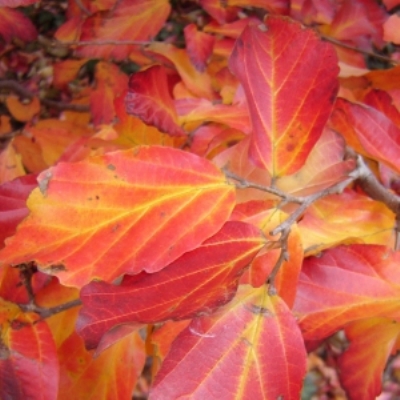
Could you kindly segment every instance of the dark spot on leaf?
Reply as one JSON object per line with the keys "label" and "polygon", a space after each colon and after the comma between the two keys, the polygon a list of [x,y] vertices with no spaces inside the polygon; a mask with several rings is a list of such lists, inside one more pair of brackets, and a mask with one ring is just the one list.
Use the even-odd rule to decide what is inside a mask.
{"label": "dark spot on leaf", "polygon": [[19,330],[23,328],[24,326],[28,325],[27,323],[19,321],[20,320],[13,320],[10,325],[10,327],[14,330]]}
{"label": "dark spot on leaf", "polygon": [[100,198],[97,194],[95,197],[96,200],[99,200]]}
{"label": "dark spot on leaf", "polygon": [[295,149],[295,145],[290,143],[289,142],[286,146],[286,150],[289,152],[291,152]]}
{"label": "dark spot on leaf", "polygon": [[119,224],[117,224],[112,227],[112,232],[116,232],[120,227],[122,225]]}
{"label": "dark spot on leaf", "polygon": [[247,309],[254,314],[257,315],[271,316],[273,315],[269,309],[253,304],[252,304],[248,307],[246,306]]}
{"label": "dark spot on leaf", "polygon": [[113,164],[109,164],[108,166],[107,164],[107,169],[114,171],[116,168]]}
{"label": "dark spot on leaf", "polygon": [[48,268],[51,272],[66,271],[67,271],[67,270],[63,264],[56,264],[52,265]]}

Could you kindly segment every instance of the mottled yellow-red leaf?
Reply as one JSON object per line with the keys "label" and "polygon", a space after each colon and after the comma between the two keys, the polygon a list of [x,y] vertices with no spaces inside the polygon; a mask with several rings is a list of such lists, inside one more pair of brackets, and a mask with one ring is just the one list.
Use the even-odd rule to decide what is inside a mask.
{"label": "mottled yellow-red leaf", "polygon": [[277,187],[285,192],[300,196],[305,196],[325,189],[347,178],[349,173],[355,168],[355,164],[353,160],[343,160],[345,149],[345,143],[342,137],[326,127],[322,135],[311,151],[310,154],[302,168],[295,174],[278,178],[275,183]]}
{"label": "mottled yellow-red leaf", "polygon": [[138,332],[134,332],[103,352],[97,357],[93,359],[93,351],[87,351],[84,346],[83,340],[74,332],[61,346],[58,351],[58,355],[60,362],[60,388],[57,400],[71,400],[71,393],[75,399],[102,400],[113,400],[130,399],[138,377],[144,365],[145,359],[144,343]]}
{"label": "mottled yellow-red leaf", "polygon": [[339,358],[339,362],[340,380],[350,400],[367,399],[374,399],[381,393],[382,387],[382,377],[387,361],[400,334],[400,323],[387,318],[372,318],[355,322],[345,328],[346,338],[351,342],[346,351]]}
{"label": "mottled yellow-red leaf", "polygon": [[21,176],[25,175],[25,171],[22,164],[21,157],[15,150],[13,145],[13,141],[10,141],[0,152],[0,184],[10,181]]}
{"label": "mottled yellow-red leaf", "polygon": [[185,136],[185,132],[178,124],[178,118],[174,103],[168,85],[168,78],[165,68],[159,65],[156,65],[132,75],[129,81],[129,90],[125,97],[126,112],[139,118],[146,124],[155,126],[161,131],[169,134],[173,136]]}
{"label": "mottled yellow-red leaf", "polygon": [[149,399],[219,399],[224,400],[243,399],[299,399],[305,369],[306,353],[300,331],[294,318],[282,300],[276,296],[268,297],[265,286],[255,290],[244,285],[234,300],[214,315],[195,319],[175,340],[156,377]]}
{"label": "mottled yellow-red leaf", "polygon": [[0,340],[1,346],[0,369],[0,398],[17,400],[34,399],[46,400],[56,398],[59,382],[59,368],[55,345],[50,331],[45,321],[39,321],[37,315],[32,313],[23,313],[16,304],[5,301],[0,298]]}
{"label": "mottled yellow-red leaf", "polygon": [[353,245],[349,246],[340,246],[326,251],[318,257],[305,258],[300,278],[294,310],[300,315],[299,322],[305,340],[313,340],[325,338],[350,323],[362,319],[376,317],[383,317],[400,319],[400,311],[398,306],[400,295],[400,277],[398,270],[400,254],[393,252],[385,246],[367,245]]}
{"label": "mottled yellow-red leaf", "polygon": [[393,244],[393,231],[395,224],[395,215],[383,203],[372,200],[365,196],[356,193],[352,191],[346,191],[339,195],[333,195],[326,197],[311,205],[307,210],[303,218],[298,224],[304,248],[307,255],[316,254],[325,249],[336,246],[342,243],[359,243],[389,245]]}
{"label": "mottled yellow-red leaf", "polygon": [[11,95],[6,98],[6,104],[9,111],[14,118],[19,121],[24,122],[30,121],[34,116],[40,112],[40,102],[37,97],[33,97],[28,103],[24,103],[20,101],[18,97]]}
{"label": "mottled yellow-red leaf", "polygon": [[[143,270],[150,272],[158,271],[217,232],[228,218],[234,204],[234,187],[226,182],[225,177],[211,162],[181,150],[156,147],[138,147],[132,150],[113,152],[76,163],[60,163],[55,167],[42,173],[39,179],[39,189],[33,191],[28,200],[28,207],[32,212],[20,225],[16,235],[8,241],[0,256],[1,261],[16,264],[35,259],[41,268],[57,275],[64,285],[81,286],[96,278],[109,282],[126,273],[135,274]],[[177,223],[184,220],[185,224]]]}
{"label": "mottled yellow-red leaf", "polygon": [[81,290],[83,306],[77,326],[80,335],[85,339],[86,346],[90,348],[96,347],[103,334],[115,325],[129,322],[156,323],[171,319],[188,319],[205,312],[210,313],[232,299],[236,292],[240,276],[256,254],[264,246],[265,241],[259,229],[252,225],[236,221],[226,223],[219,232],[197,248],[185,254],[158,273],[144,274],[132,278],[126,277],[120,287],[102,282],[92,282]]}
{"label": "mottled yellow-red leaf", "polygon": [[[130,0],[122,0],[117,2],[111,12],[103,14],[98,13],[88,18],[84,23],[80,40],[88,40],[101,43],[105,40],[118,41],[147,41],[152,39],[157,34],[164,24],[170,12],[171,7],[168,0],[138,0],[133,2]],[[113,59],[120,60],[125,59],[136,46],[130,45],[117,45],[110,44],[106,45],[100,45],[84,46],[78,49],[80,55],[90,58]]]}
{"label": "mottled yellow-red leaf", "polygon": [[237,41],[229,62],[230,67],[243,86],[247,97],[252,124],[252,131],[249,155],[258,167],[267,169],[273,177],[291,174],[299,170],[304,164],[313,147],[321,135],[332,108],[338,88],[337,76],[338,69],[335,51],[330,44],[322,42],[312,30],[305,29],[299,24],[289,19],[278,17],[269,17],[266,22],[266,26],[247,26]]}
{"label": "mottled yellow-red leaf", "polygon": [[13,38],[17,38],[25,42],[34,41],[37,36],[37,31],[31,20],[19,11],[6,7],[0,7],[0,34],[3,38],[5,42],[11,42]]}
{"label": "mottled yellow-red leaf", "polygon": [[64,89],[67,85],[67,84],[76,79],[78,73],[80,69],[88,60],[86,59],[75,60],[73,59],[68,59],[53,64],[53,80],[52,82],[55,87],[59,89]]}

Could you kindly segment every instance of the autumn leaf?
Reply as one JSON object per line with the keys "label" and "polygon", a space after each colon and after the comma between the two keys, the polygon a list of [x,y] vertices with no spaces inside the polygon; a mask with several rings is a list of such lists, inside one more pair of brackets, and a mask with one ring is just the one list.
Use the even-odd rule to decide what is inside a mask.
{"label": "autumn leaf", "polygon": [[57,358],[55,345],[50,331],[45,321],[39,321],[37,315],[33,313],[25,313],[15,304],[0,299],[0,347],[1,351],[0,364],[0,380],[2,384],[0,388],[0,397],[5,399],[22,400],[29,398],[36,399],[49,399],[56,398],[59,381],[59,366]]}
{"label": "autumn leaf", "polygon": [[144,344],[138,332],[134,332],[103,352],[94,359],[93,352],[85,349],[83,341],[75,331],[63,343],[58,350],[58,355],[60,362],[60,388],[57,399],[62,400],[71,400],[71,392],[74,398],[83,399],[116,400],[131,398],[138,377],[144,365],[146,355],[144,349]]}
{"label": "autumn leaf", "polygon": [[3,38],[6,43],[11,42],[15,37],[25,42],[34,41],[37,36],[37,31],[35,27],[32,23],[30,19],[25,16],[19,11],[6,7],[1,4],[0,9],[0,34]]}
{"label": "autumn leaf", "polygon": [[[337,77],[338,71],[336,55],[330,44],[322,42],[311,30],[303,29],[300,24],[280,17],[269,17],[266,22],[266,26],[248,26],[237,41],[229,62],[230,67],[243,86],[247,97],[253,127],[249,156],[258,167],[266,169],[275,177],[294,173],[302,167],[310,152],[320,136],[331,111],[338,87]],[[296,95],[292,95],[295,89]]]}
{"label": "autumn leaf", "polygon": [[310,340],[325,338],[348,324],[366,318],[381,317],[400,319],[398,304],[400,296],[400,280],[398,272],[399,254],[391,251],[385,246],[363,245],[352,245],[350,246],[341,246],[325,251],[321,256],[306,258],[304,261],[299,283],[294,309],[300,316],[299,323],[305,339]]}
{"label": "autumn leaf", "polygon": [[103,45],[95,45],[96,41],[100,43],[105,39],[116,42],[125,40],[134,41],[147,41],[152,39],[160,30],[168,17],[171,8],[168,0],[140,0],[133,2],[129,0],[123,0],[116,3],[115,8],[107,14],[98,13],[86,19],[82,29],[80,40],[94,42],[93,46],[84,46],[78,49],[78,53],[82,56],[90,58],[98,58],[122,60],[128,56],[130,52],[134,50],[136,46],[129,44],[117,46],[113,44]]}
{"label": "autumn leaf", "polygon": [[258,251],[264,246],[265,242],[259,230],[254,226],[241,222],[227,222],[219,232],[196,249],[186,253],[177,260],[156,274],[145,274],[133,279],[126,278],[120,287],[101,282],[92,282],[81,290],[81,298],[84,306],[81,312],[77,327],[89,347],[95,347],[103,334],[114,325],[131,322],[150,323],[162,322],[168,319],[187,319],[205,312],[210,313],[230,300],[235,294],[240,276]]}
{"label": "autumn leaf", "polygon": [[345,328],[346,338],[351,342],[346,350],[339,358],[339,363],[341,382],[351,400],[376,398],[382,392],[382,375],[388,359],[400,334],[400,323],[387,318],[373,318],[357,321]]}
{"label": "autumn leaf", "polygon": [[305,368],[306,354],[302,338],[296,322],[284,303],[276,296],[268,297],[265,287],[254,289],[243,286],[234,300],[217,313],[208,317],[196,318],[175,340],[157,375],[149,399],[203,399],[207,398],[230,399],[250,398],[255,399],[299,399]]}
{"label": "autumn leaf", "polygon": [[164,67],[157,65],[132,75],[129,81],[129,89],[125,99],[125,105],[128,113],[137,117],[147,124],[155,126],[161,131],[169,134],[172,136],[186,136],[183,130],[178,124],[178,118],[172,97],[169,90],[167,73]]}
{"label": "autumn leaf", "polygon": [[40,112],[40,103],[39,98],[35,97],[28,102],[30,103],[24,103],[19,100],[17,96],[8,96],[6,99],[6,104],[9,111],[15,119],[19,121],[26,122],[30,120],[37,114]]}
{"label": "autumn leaf", "polygon": [[[155,146],[110,153],[76,163],[61,163],[40,175],[39,188],[31,194],[27,204],[32,213],[22,224],[14,237],[8,241],[0,256],[3,263],[16,264],[27,261],[36,260],[41,269],[57,275],[64,285],[81,286],[96,278],[110,282],[124,273],[134,274],[143,270],[150,272],[158,271],[217,232],[228,218],[234,203],[234,188],[226,182],[224,175],[210,162],[180,150]],[[182,217],[185,221],[185,225],[176,224]]]}
{"label": "autumn leaf", "polygon": [[1,228],[0,235],[0,248],[3,247],[4,240],[8,237],[13,235],[19,223],[28,215],[29,211],[26,206],[26,201],[31,191],[37,186],[36,175],[28,175],[17,178],[11,182],[7,182],[0,186],[0,224]]}
{"label": "autumn leaf", "polygon": [[16,151],[13,145],[13,141],[9,141],[7,145],[0,151],[0,184],[13,180],[17,178],[25,175],[25,171],[22,164],[21,156]]}

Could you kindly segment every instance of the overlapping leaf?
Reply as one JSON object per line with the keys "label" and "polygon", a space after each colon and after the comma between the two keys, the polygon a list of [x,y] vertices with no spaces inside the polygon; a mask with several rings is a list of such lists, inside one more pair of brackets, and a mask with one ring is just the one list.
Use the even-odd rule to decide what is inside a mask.
{"label": "overlapping leaf", "polygon": [[341,382],[351,400],[376,398],[381,393],[382,387],[382,375],[388,359],[392,351],[398,350],[394,346],[400,334],[400,323],[387,318],[372,318],[355,322],[345,329],[346,336],[350,343],[348,349],[343,353],[339,359],[339,363]]}
{"label": "overlapping leaf", "polygon": [[399,253],[394,253],[385,246],[363,245],[352,245],[350,246],[340,246],[326,251],[319,257],[313,257],[305,259],[300,277],[296,301],[294,308],[301,316],[299,322],[305,338],[311,340],[325,338],[351,322],[372,317],[385,317],[400,320],[400,313],[398,305],[400,297],[400,277],[398,273],[398,268],[400,257]]}
{"label": "overlapping leaf", "polygon": [[[229,216],[234,204],[234,188],[226,182],[224,175],[211,162],[180,150],[156,147],[139,147],[132,150],[111,153],[73,164],[61,163],[41,175],[39,186],[31,195],[28,201],[28,207],[31,211],[30,216],[24,220],[16,234],[7,244],[0,255],[1,261],[16,264],[35,259],[41,268],[57,274],[63,284],[81,286],[95,278],[110,281],[125,273],[135,274],[143,270],[153,272],[160,270],[184,253],[194,248],[218,231]],[[177,222],[185,220],[185,225]]]}
{"label": "overlapping leaf", "polygon": [[149,399],[175,399],[179,398],[202,399],[208,398],[229,399],[276,399],[281,397],[285,399],[299,399],[305,368],[306,355],[302,338],[295,319],[285,305],[277,296],[269,297],[264,286],[255,290],[244,285],[238,293],[237,297],[221,311],[209,317],[196,318],[175,340],[155,380]]}
{"label": "overlapping leaf", "polygon": [[341,133],[345,138],[347,143],[357,151],[366,156],[385,163],[397,171],[400,172],[400,128],[395,125],[388,117],[376,109],[359,104],[354,104],[342,99],[338,99],[333,113],[331,118],[334,129]]}
{"label": "overlapping leaf", "polygon": [[164,67],[157,65],[132,75],[129,81],[129,90],[125,98],[126,111],[130,114],[136,116],[147,124],[156,126],[161,131],[169,134],[173,136],[184,136],[185,132],[178,124],[178,118],[172,98],[169,89],[167,79],[167,74]]}
{"label": "overlapping leaf", "polygon": [[[386,245],[393,243],[393,228],[395,224],[395,215],[382,203],[374,201],[367,197],[351,191],[346,191],[339,195],[332,195],[320,200],[309,207],[303,218],[299,223],[300,232],[304,248],[307,255],[316,254],[327,248],[336,246],[340,244],[360,243]],[[346,225],[346,229],[342,228]]]}
{"label": "overlapping leaf", "polygon": [[0,7],[0,34],[5,42],[10,42],[13,38],[17,38],[23,41],[27,42],[35,40],[37,36],[37,31],[31,20],[18,11],[7,7]]}
{"label": "overlapping leaf", "polygon": [[30,192],[37,186],[36,175],[27,175],[22,177],[18,178],[13,181],[5,183],[0,186],[0,224],[1,228],[0,233],[0,248],[3,247],[3,243],[6,238],[13,235],[18,225],[29,212],[26,206],[26,201]]}
{"label": "overlapping leaf", "polygon": [[337,78],[338,70],[335,52],[331,45],[323,42],[310,30],[305,30],[298,24],[282,18],[270,17],[267,21],[267,27],[248,26],[237,41],[229,63],[230,67],[238,78],[245,90],[253,126],[252,138],[249,154],[251,158],[258,166],[267,169],[274,177],[294,173],[301,167],[320,136],[330,113],[338,87]]}
{"label": "overlapping leaf", "polygon": [[56,398],[58,390],[59,378],[59,367],[56,352],[56,348],[50,331],[45,321],[38,321],[37,314],[23,313],[17,305],[0,299],[0,348],[1,352],[0,363],[0,395],[2,399],[24,400],[29,398],[43,400]]}
{"label": "overlapping leaf", "polygon": [[252,225],[237,221],[226,223],[218,233],[206,241],[199,247],[187,253],[158,273],[125,279],[121,286],[116,286],[101,282],[93,282],[81,290],[81,297],[84,306],[80,314],[78,329],[89,347],[95,347],[103,334],[116,324],[133,322],[152,323],[160,322],[169,319],[181,319],[190,318],[203,312],[211,312],[230,300],[235,294],[240,276],[257,252],[262,248],[265,243],[260,231]]}

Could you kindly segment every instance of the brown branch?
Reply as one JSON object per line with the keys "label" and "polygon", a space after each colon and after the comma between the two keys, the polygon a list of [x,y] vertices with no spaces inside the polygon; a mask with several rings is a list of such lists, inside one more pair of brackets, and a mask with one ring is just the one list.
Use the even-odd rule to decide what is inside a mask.
{"label": "brown branch", "polygon": [[75,3],[83,13],[87,15],[88,17],[92,15],[92,14],[84,5],[81,0],[74,0]]}
{"label": "brown branch", "polygon": [[[28,90],[22,85],[18,82],[13,80],[0,80],[0,90],[4,89],[8,90],[17,94],[21,97],[29,99],[33,99],[36,95]],[[89,106],[85,105],[76,104],[72,104],[51,100],[43,98],[38,98],[43,105],[61,110],[67,110],[81,112],[86,112],[90,111]]]}
{"label": "brown branch", "polygon": [[96,41],[92,40],[88,40],[84,41],[56,41],[52,43],[52,46],[55,47],[59,45],[64,46],[94,46],[117,45],[129,45],[144,46],[149,45],[153,43],[164,43],[166,42],[150,41],[152,40],[147,41],[129,40],[100,40]]}
{"label": "brown branch", "polygon": [[356,47],[345,43],[326,35],[320,34],[320,37],[324,40],[329,42],[337,46],[351,50],[380,60],[394,64],[399,64],[399,62],[390,58],[390,57],[385,56],[361,49],[360,49]]}
{"label": "brown branch", "polygon": [[38,306],[32,303],[28,304],[18,304],[21,310],[25,312],[33,312],[39,315],[41,319],[45,319],[50,317],[54,315],[68,310],[75,307],[82,305],[82,302],[79,298],[74,300],[70,301],[54,307],[47,308]]}

